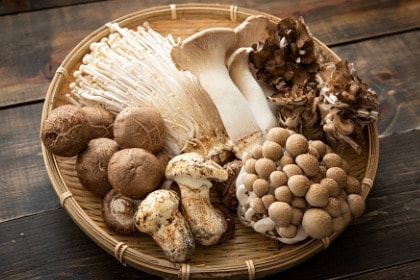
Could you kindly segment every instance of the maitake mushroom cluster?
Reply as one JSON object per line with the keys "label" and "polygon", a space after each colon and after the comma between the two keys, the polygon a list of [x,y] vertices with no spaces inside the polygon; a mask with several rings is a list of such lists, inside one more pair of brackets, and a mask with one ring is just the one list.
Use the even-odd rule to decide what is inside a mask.
{"label": "maitake mushroom cluster", "polygon": [[274,93],[268,99],[278,106],[280,123],[283,126],[301,133],[312,139],[324,139],[332,145],[347,143],[360,154],[360,147],[354,139],[358,137],[365,125],[377,120],[377,94],[366,86],[356,74],[353,66],[344,60],[337,63],[331,62],[318,48],[311,33],[302,18],[296,19],[284,18],[277,25],[277,30],[266,40],[253,45],[253,50],[250,54],[250,61],[255,68],[257,78],[270,86]]}
{"label": "maitake mushroom cluster", "polygon": [[283,128],[277,127],[270,130],[263,144],[255,146],[251,154],[246,157],[237,181],[237,197],[239,201],[238,213],[242,223],[265,235],[285,243],[291,244],[305,239],[309,236],[318,239],[322,239],[329,236],[334,232],[341,232],[352,218],[360,217],[365,210],[365,202],[361,195],[361,190],[359,182],[356,178],[348,174],[349,166],[341,156],[333,152],[331,148],[320,140],[308,140],[305,136]]}

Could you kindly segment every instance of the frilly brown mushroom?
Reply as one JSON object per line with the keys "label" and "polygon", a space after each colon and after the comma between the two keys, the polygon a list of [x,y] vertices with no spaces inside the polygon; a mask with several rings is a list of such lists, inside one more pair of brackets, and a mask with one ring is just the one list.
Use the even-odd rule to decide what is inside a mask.
{"label": "frilly brown mushroom", "polygon": [[376,93],[367,87],[355,73],[353,65],[344,60],[337,63],[330,62],[315,43],[311,33],[302,18],[297,19],[285,18],[278,23],[276,31],[266,40],[253,45],[253,50],[250,54],[250,61],[255,69],[257,78],[272,87],[275,92],[267,99],[278,106],[280,125],[293,130],[304,135],[310,139],[320,139],[325,140],[331,145],[349,144],[356,152],[360,152],[360,147],[357,141],[358,136],[366,125],[377,120],[376,108],[378,104]]}

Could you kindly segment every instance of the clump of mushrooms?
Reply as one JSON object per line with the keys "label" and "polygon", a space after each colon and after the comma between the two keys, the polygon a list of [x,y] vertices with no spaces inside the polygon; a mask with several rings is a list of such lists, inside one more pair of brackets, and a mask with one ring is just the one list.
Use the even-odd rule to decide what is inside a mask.
{"label": "clump of mushrooms", "polygon": [[332,151],[330,147],[320,140],[309,140],[304,136],[280,127],[275,127],[270,130],[263,144],[255,146],[252,152],[244,158],[243,165],[236,182],[237,190],[236,194],[239,202],[238,213],[241,221],[244,225],[252,227],[255,231],[287,244],[291,244],[304,240],[309,236],[318,239],[326,238],[334,232],[341,232],[352,218],[358,218],[363,214],[365,206],[358,179],[348,174],[348,165],[342,157]]}
{"label": "clump of mushrooms", "polygon": [[313,139],[326,139],[330,145],[349,144],[356,152],[360,153],[360,147],[354,139],[358,136],[366,125],[377,120],[377,113],[376,108],[378,104],[376,93],[367,87],[356,75],[354,69],[345,61],[334,63],[329,61],[315,43],[314,39],[303,19],[284,18],[277,25],[277,30],[266,40],[253,45],[253,50],[250,54],[250,61],[255,69],[257,78],[270,86],[275,91],[268,99],[278,106],[281,126],[292,129]]}

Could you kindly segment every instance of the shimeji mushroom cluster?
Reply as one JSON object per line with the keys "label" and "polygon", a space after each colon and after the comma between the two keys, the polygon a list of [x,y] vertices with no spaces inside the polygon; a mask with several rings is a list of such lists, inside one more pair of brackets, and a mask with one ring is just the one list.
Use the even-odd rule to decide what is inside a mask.
{"label": "shimeji mushroom cluster", "polygon": [[349,166],[343,158],[332,151],[330,147],[320,140],[309,140],[304,136],[284,128],[275,127],[268,132],[267,137],[263,144],[255,146],[252,152],[244,159],[243,166],[237,180],[237,197],[239,201],[238,213],[243,224],[250,226],[256,231],[285,243],[291,244],[305,239],[309,236],[318,239],[322,239],[329,236],[334,232],[341,232],[352,219],[359,217],[364,213],[365,203],[361,195],[361,189],[358,179],[348,174]]}

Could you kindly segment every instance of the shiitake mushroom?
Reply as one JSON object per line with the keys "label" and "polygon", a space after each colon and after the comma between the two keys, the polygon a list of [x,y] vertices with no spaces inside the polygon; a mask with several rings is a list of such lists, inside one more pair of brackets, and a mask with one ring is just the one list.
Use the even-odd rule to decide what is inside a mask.
{"label": "shiitake mushroom", "polygon": [[101,211],[104,222],[107,227],[112,230],[120,234],[124,235],[128,235],[137,232],[137,229],[135,225],[135,216],[139,205],[142,200],[137,200],[124,195],[112,188],[105,196],[102,201],[102,206]]}
{"label": "shiitake mushroom", "polygon": [[81,108],[85,113],[86,117],[88,120],[90,128],[90,139],[99,138],[113,138],[113,128],[114,116],[107,110],[100,106],[86,106]]}
{"label": "shiitake mushroom", "polygon": [[156,156],[144,149],[138,148],[132,148],[128,149],[122,149],[113,154],[108,165],[108,178],[112,186],[120,192],[135,199],[141,199],[154,190],[158,188],[164,176],[162,173],[162,168],[160,163]]}
{"label": "shiitake mushroom", "polygon": [[42,122],[41,139],[47,150],[56,155],[68,157],[74,156],[81,152],[89,142],[90,138],[89,124],[85,112],[78,107],[73,105],[64,105],[54,108],[51,112]]}
{"label": "shiitake mushroom", "polygon": [[78,154],[76,161],[76,170],[80,183],[88,190],[102,197],[109,191],[112,187],[108,179],[108,164],[112,155],[119,150],[119,146],[114,140],[107,138],[97,138],[90,141],[87,146],[82,152]]}
{"label": "shiitake mushroom", "polygon": [[161,150],[164,144],[165,126],[164,121],[158,110],[151,106],[141,105],[136,106],[129,106],[123,109],[115,118],[113,130],[115,139],[122,149],[131,148],[142,148],[154,154]]}

